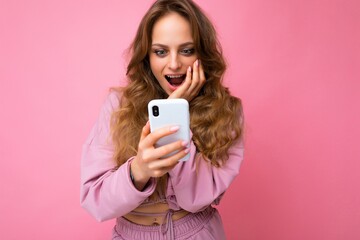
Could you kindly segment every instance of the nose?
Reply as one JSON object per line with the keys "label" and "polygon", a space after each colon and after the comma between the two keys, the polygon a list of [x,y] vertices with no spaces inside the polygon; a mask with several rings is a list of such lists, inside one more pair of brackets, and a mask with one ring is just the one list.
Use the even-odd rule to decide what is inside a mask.
{"label": "nose", "polygon": [[169,69],[174,70],[179,70],[177,69],[181,68],[181,62],[177,53],[175,53],[170,55],[169,64],[168,62]]}

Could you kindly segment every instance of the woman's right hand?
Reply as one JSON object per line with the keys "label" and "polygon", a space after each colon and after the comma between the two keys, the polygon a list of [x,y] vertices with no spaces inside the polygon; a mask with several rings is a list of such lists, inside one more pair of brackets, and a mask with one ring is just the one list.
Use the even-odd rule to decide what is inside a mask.
{"label": "woman's right hand", "polygon": [[[147,124],[143,127],[140,139],[138,146],[138,151],[136,156],[131,164],[131,171],[134,178],[134,182],[135,186],[138,190],[142,190],[151,177],[161,177],[175,167],[179,160],[185,156],[190,150],[185,146],[188,146],[188,142],[180,140],[157,148],[155,148],[155,143],[161,138],[165,136],[170,135],[178,131],[179,127],[175,126],[162,128],[152,132],[150,132],[150,126],[148,121]],[[175,151],[179,151],[173,155],[166,158],[161,158],[164,156]]]}

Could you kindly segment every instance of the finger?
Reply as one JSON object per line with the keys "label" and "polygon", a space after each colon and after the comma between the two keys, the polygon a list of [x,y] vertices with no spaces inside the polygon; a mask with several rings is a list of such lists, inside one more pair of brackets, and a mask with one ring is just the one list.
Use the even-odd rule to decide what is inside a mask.
{"label": "finger", "polygon": [[199,82],[199,61],[198,59],[194,62],[193,67],[193,72],[192,76],[191,85],[189,88],[189,90],[190,94],[197,95],[196,91],[194,94],[194,91],[198,88]]}
{"label": "finger", "polygon": [[192,69],[190,65],[187,70],[186,78],[183,84],[181,84],[185,86],[183,87],[187,89],[188,88],[189,88],[192,82]]}
{"label": "finger", "polygon": [[173,169],[179,162],[180,161],[176,161],[174,164],[168,167],[162,168],[161,169],[162,172],[167,173]]}
{"label": "finger", "polygon": [[175,142],[167,144],[163,146],[156,148],[153,153],[156,158],[162,158],[162,157],[171,153],[177,151],[184,149],[188,144],[188,142],[186,141],[182,141],[180,140]]}
{"label": "finger", "polygon": [[151,173],[152,177],[160,177],[167,173],[176,166],[179,162],[180,161],[177,161],[173,163],[173,164],[166,167],[162,167],[154,169]]}
{"label": "finger", "polygon": [[204,85],[206,82],[205,74],[204,71],[203,66],[200,61],[199,65],[200,63],[199,68],[199,81],[197,86],[196,89],[193,90],[197,93],[198,93]]}
{"label": "finger", "polygon": [[146,138],[146,136],[150,134],[150,127],[149,120],[143,128],[141,134],[140,141],[141,141]]}
{"label": "finger", "polygon": [[182,150],[171,156],[165,159],[163,159],[149,163],[148,167],[151,169],[156,170],[166,168],[171,168],[177,164],[181,158],[182,158],[188,154],[189,150],[187,147],[186,149]]}
{"label": "finger", "polygon": [[179,160],[186,156],[190,151],[190,148],[188,147],[186,148],[185,148],[177,153],[169,157],[168,160],[171,162],[179,162]]}
{"label": "finger", "polygon": [[199,77],[200,75],[200,81],[202,87],[205,83],[206,81],[206,79],[204,69],[202,64],[200,61],[199,73],[200,73]]}
{"label": "finger", "polygon": [[171,127],[166,127],[160,128],[152,132],[144,139],[144,143],[150,145],[154,146],[156,142],[161,138],[172,134],[178,131],[179,130],[179,126],[169,126]]}
{"label": "finger", "polygon": [[175,92],[177,92],[182,96],[187,92],[190,87],[192,83],[192,70],[191,66],[189,66],[186,73],[186,77],[184,81],[181,85]]}
{"label": "finger", "polygon": [[192,83],[193,85],[197,85],[199,81],[199,59],[198,59],[194,62],[193,67]]}

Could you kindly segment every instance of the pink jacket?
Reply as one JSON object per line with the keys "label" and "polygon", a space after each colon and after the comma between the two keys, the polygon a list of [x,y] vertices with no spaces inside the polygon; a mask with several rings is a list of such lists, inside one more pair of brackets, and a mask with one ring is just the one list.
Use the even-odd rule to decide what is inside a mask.
{"label": "pink jacket", "polygon": [[[110,93],[103,106],[96,123],[92,129],[88,138],[83,146],[81,165],[81,205],[92,215],[99,221],[103,221],[114,218],[120,217],[132,211],[145,201],[154,191],[157,183],[152,179],[144,191],[138,191],[134,186],[130,178],[129,169],[132,158],[116,169],[116,164],[113,158],[113,147],[111,142],[110,129],[110,120],[111,114],[119,105],[119,97],[116,92]],[[206,161],[202,159],[195,164],[195,158],[196,148],[193,142],[191,142],[190,153],[190,158],[188,161],[179,163],[170,171],[166,196],[170,209],[177,210],[183,209],[190,212],[196,212],[204,209],[213,203],[218,204],[222,195],[226,190],[234,179],[238,174],[243,157],[243,145],[240,140],[233,145],[229,151],[229,158],[221,168],[214,167]]]}

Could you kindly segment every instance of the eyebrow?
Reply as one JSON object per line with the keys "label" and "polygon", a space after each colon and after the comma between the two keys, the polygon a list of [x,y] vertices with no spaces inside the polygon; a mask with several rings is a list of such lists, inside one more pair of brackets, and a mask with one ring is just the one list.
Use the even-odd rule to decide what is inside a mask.
{"label": "eyebrow", "polygon": [[[154,43],[153,45],[152,43],[152,47],[156,46],[166,48],[169,46],[162,44],[158,43]],[[194,45],[194,43],[192,42],[187,42],[180,44],[179,48],[180,47],[182,47],[190,45]]]}

